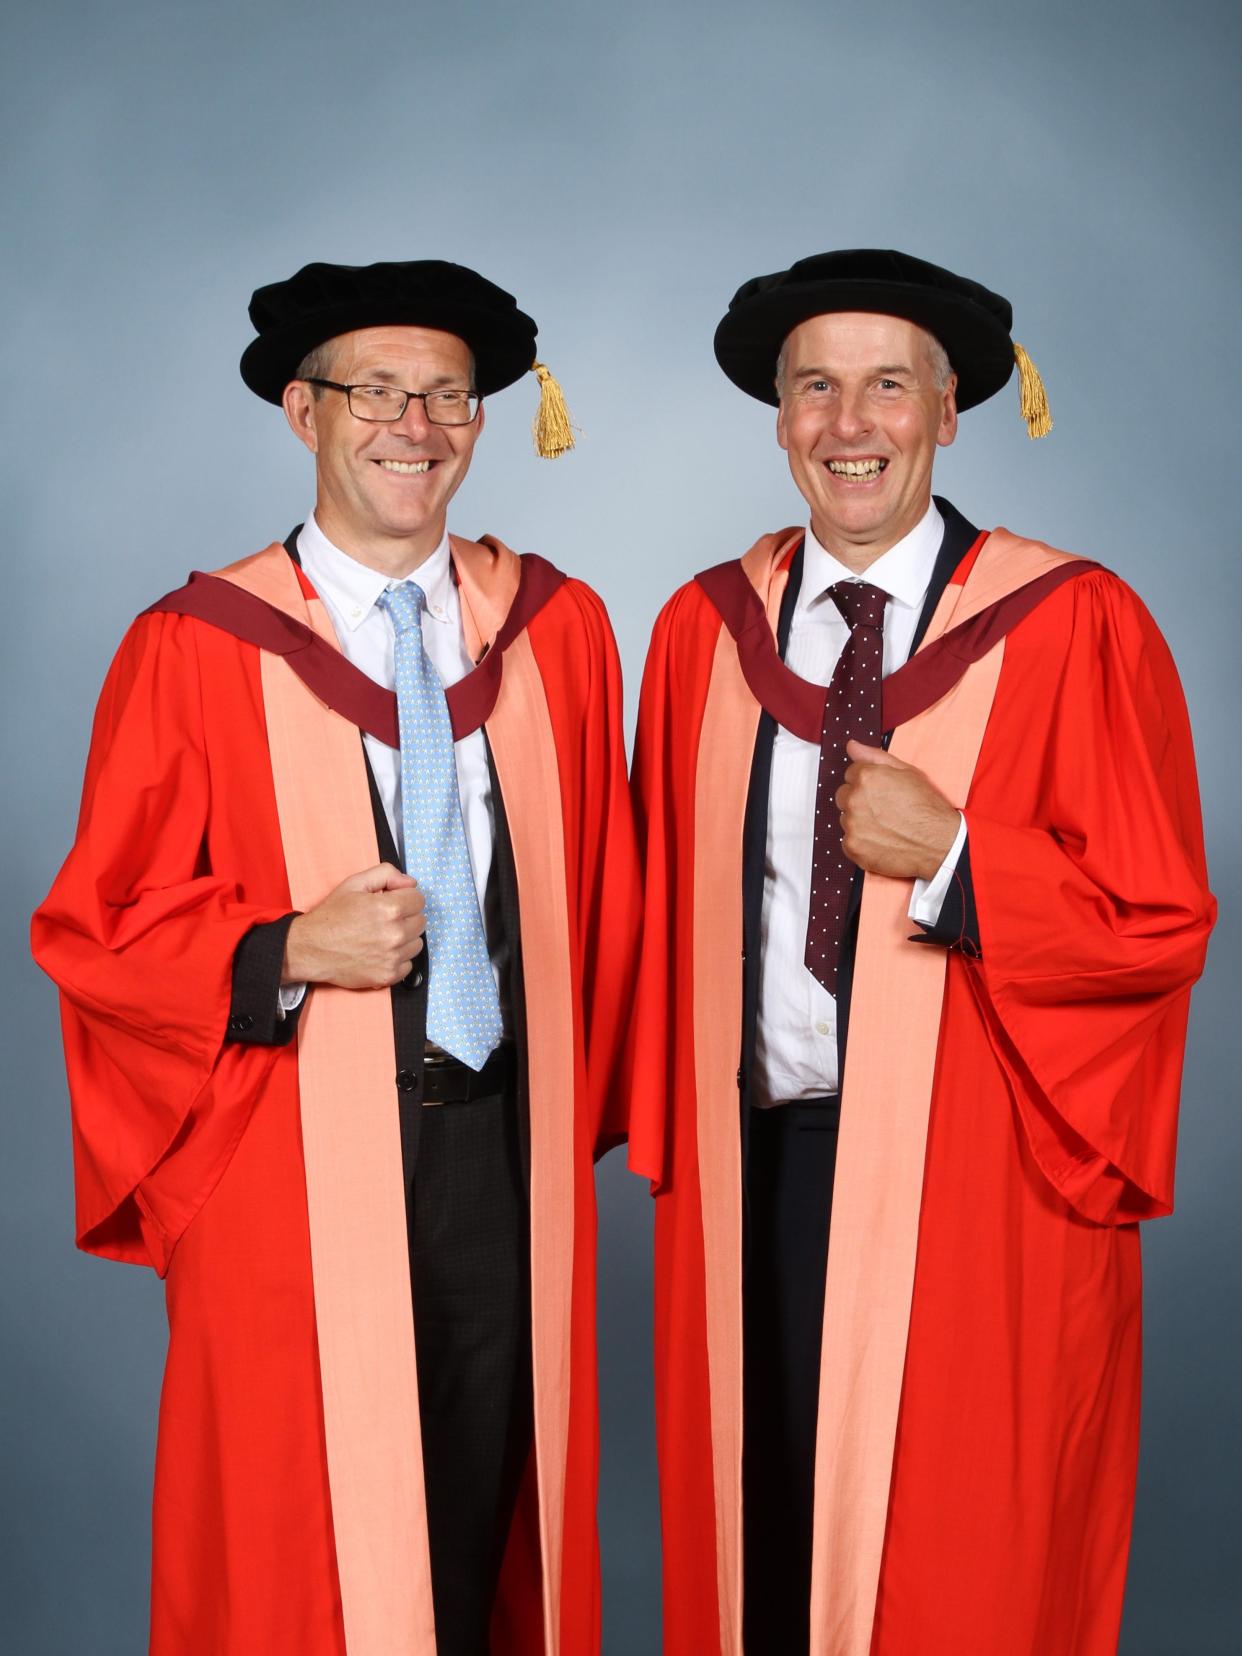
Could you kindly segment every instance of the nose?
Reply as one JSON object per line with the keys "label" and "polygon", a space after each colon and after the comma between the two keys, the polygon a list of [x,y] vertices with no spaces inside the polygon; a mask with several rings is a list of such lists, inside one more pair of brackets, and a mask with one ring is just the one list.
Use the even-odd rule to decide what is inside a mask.
{"label": "nose", "polygon": [[865,392],[862,388],[848,389],[843,390],[833,403],[829,425],[832,435],[843,441],[855,442],[870,429],[869,411],[865,399]]}
{"label": "nose", "polygon": [[427,418],[423,401],[411,395],[400,419],[394,423],[392,429],[399,431],[413,442],[423,442],[436,428]]}

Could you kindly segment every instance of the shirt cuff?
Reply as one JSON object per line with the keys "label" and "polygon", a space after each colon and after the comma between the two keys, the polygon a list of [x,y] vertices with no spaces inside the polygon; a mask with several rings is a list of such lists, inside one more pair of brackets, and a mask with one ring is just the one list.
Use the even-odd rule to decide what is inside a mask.
{"label": "shirt cuff", "polygon": [[278,986],[278,999],[277,1016],[279,1020],[283,1020],[287,1013],[294,1011],[300,1004],[306,993],[307,986],[304,982]]}
{"label": "shirt cuff", "polygon": [[936,926],[956,868],[966,843],[967,829],[964,815],[959,812],[959,827],[953,843],[940,867],[931,880],[918,879],[914,883],[912,896],[907,912],[909,919],[923,926]]}

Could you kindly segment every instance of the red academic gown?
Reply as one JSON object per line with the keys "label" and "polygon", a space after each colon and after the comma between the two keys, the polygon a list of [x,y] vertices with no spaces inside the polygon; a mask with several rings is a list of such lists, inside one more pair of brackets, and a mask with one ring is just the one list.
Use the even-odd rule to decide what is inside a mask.
{"label": "red academic gown", "polygon": [[[248,929],[308,904],[378,857],[358,730],[306,691],[282,660],[190,616],[148,613],[133,624],[110,670],[97,712],[76,843],[33,925],[34,954],[60,986],[74,1128],[78,1244],[90,1253],[152,1267],[164,1278],[170,1331],[156,1466],[151,1650],[163,1656],[434,1656],[389,994],[313,989],[291,1046],[227,1042],[233,952]],[[573,579],[560,586],[504,655],[501,687],[486,728],[504,799],[516,865],[525,983],[529,1090],[535,1447],[502,1581],[496,1648],[517,1653],[595,1652],[599,1637],[593,1156],[624,1135],[611,1089],[639,912],[615,644],[598,597]],[[517,586],[518,560],[501,545],[452,541],[468,643],[478,652],[498,631]],[[279,545],[220,573],[331,637],[325,611]]]}
{"label": "red academic gown", "polygon": [[[909,940],[909,882],[866,877],[854,969],[825,1303],[818,1433],[810,1651],[818,1656],[1109,1656],[1118,1641],[1138,1451],[1141,1289],[1138,1221],[1171,1211],[1176,1118],[1190,987],[1201,969],[1215,906],[1207,888],[1191,736],[1178,679],[1165,643],[1137,597],[1116,576],[1096,568],[1064,582],[930,710],[895,732],[891,751],[921,766],[965,813],[982,957]],[[655,1191],[657,1419],[664,1532],[665,1649],[669,1656],[737,1656],[742,1647],[740,1074],[743,815],[759,711],[733,640],[700,584],[690,583],[671,598],[655,626],[643,689],[634,769],[647,883],[630,1157]],[[1066,557],[997,530],[964,558],[937,608],[928,640]],[[741,563],[773,622],[797,535],[764,538]]]}

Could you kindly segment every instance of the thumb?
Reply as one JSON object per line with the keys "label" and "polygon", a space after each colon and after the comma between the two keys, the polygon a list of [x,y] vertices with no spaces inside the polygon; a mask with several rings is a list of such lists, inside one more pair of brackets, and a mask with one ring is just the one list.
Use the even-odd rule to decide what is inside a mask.
{"label": "thumb", "polygon": [[415,880],[390,863],[382,863],[375,867],[361,872],[343,883],[355,890],[371,893],[407,888],[418,884]]}
{"label": "thumb", "polygon": [[852,738],[846,745],[846,754],[848,759],[854,762],[872,764],[883,767],[906,769],[910,767],[903,761],[880,748],[865,744]]}

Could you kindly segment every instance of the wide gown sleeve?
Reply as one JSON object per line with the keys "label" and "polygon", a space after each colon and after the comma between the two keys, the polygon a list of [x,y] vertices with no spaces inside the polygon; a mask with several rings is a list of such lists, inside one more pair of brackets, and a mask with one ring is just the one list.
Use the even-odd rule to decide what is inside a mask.
{"label": "wide gown sleeve", "polygon": [[[1008,762],[999,757],[1003,741],[992,743],[993,764],[1009,763],[1009,778],[976,773],[976,793],[990,802],[965,809],[982,958],[965,965],[1036,1162],[1064,1198],[1088,1220],[1117,1225],[1171,1211],[1177,1111],[1190,988],[1202,969],[1216,906],[1208,888],[1193,750],[1182,690],[1167,646],[1141,603],[1120,580],[1103,572],[1081,577],[1054,600],[1065,614],[1065,632],[1046,631],[1046,651],[1062,654],[1058,683],[1055,661],[1037,662],[1046,707],[1023,721],[1023,741],[1043,743],[1034,753],[1016,742]],[[1006,801],[1022,794],[1024,773],[1035,777],[1031,819],[1014,821]]]}
{"label": "wide gown sleeve", "polygon": [[667,1173],[668,1106],[673,1090],[673,1021],[675,986],[672,966],[676,950],[678,848],[677,844],[676,783],[670,746],[672,708],[676,693],[674,635],[679,606],[675,595],[656,620],[644,670],[635,743],[632,784],[643,881],[643,922],[637,998],[627,1057],[627,1081],[631,1097],[628,1161],[631,1171],[650,1180],[653,1193],[661,1188]]}
{"label": "wide gown sleeve", "polygon": [[622,1051],[632,1014],[641,905],[641,892],[624,742],[622,676],[617,648],[603,604],[590,588],[575,580],[568,587],[578,605],[588,650],[581,742],[582,778],[577,876],[578,953],[581,967],[584,1042],[596,1157],[626,1140],[628,1095],[622,1072]]}
{"label": "wide gown sleeve", "polygon": [[226,1041],[235,949],[250,927],[279,919],[289,909],[287,889],[270,905],[242,900],[237,879],[210,869],[204,845],[213,790],[205,744],[195,624],[173,616],[145,616],[130,628],[105,682],[94,725],[76,842],[32,925],[33,955],[61,989],[63,1029],[73,1111],[78,1243],[88,1251],[165,1270],[176,1241],[217,1180],[243,1131],[267,1071],[280,1052]]}

